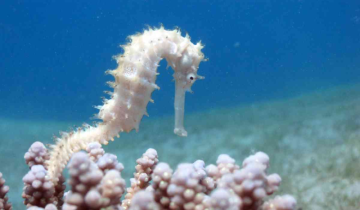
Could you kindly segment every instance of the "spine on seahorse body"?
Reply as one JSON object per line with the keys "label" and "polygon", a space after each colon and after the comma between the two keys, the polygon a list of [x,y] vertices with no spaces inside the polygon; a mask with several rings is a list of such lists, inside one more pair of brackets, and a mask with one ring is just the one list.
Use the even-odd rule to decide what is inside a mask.
{"label": "spine on seahorse body", "polygon": [[97,117],[104,121],[94,126],[85,126],[84,128],[68,133],[62,133],[61,137],[57,139],[57,143],[51,146],[50,159],[47,163],[49,176],[55,184],[73,153],[86,148],[87,144],[93,142],[98,142],[102,144],[106,144],[121,132],[128,132],[134,129],[138,131],[140,122],[144,114],[147,115],[146,108],[149,101],[151,101],[151,94],[154,90],[159,88],[155,83],[157,75],[157,68],[160,61],[164,58],[167,60],[168,66],[172,67],[174,71],[175,89],[175,100],[174,104],[175,112],[175,124],[174,133],[180,136],[187,136],[187,133],[183,126],[185,94],[186,91],[191,91],[191,87],[196,80],[204,78],[197,74],[199,63],[204,60],[204,56],[201,50],[203,47],[200,42],[196,44],[192,43],[188,35],[182,37],[179,30],[166,30],[162,27],[158,29],[150,29],[141,34],[137,34],[129,37],[130,42],[123,47],[124,53],[115,57],[119,66],[114,70],[109,70],[108,73],[114,76],[115,82],[109,82],[110,86],[114,88],[114,92],[109,92],[111,98],[104,101],[104,105],[96,107],[100,109]]}

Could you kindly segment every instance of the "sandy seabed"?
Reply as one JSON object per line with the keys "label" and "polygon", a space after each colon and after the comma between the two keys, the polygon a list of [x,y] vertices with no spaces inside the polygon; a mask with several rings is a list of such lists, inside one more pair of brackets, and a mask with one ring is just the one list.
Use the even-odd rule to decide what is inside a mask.
{"label": "sandy seabed", "polygon": [[[179,162],[193,162],[198,159],[204,160],[206,164],[215,163],[218,155],[225,153],[231,155],[241,166],[241,161],[247,156],[257,151],[263,151],[270,156],[270,173],[278,173],[283,179],[279,194],[293,194],[298,201],[298,208],[304,210],[308,209],[351,210],[360,209],[360,85],[351,85],[313,92],[293,98],[259,103],[230,108],[208,110],[203,112],[186,115],[185,125],[189,134],[187,138],[176,137],[173,133],[173,117],[153,118],[144,119],[138,133],[122,134],[120,138],[104,147],[106,152],[116,154],[125,167],[122,175],[127,180],[131,177],[134,170],[135,162],[147,148],[155,148],[158,152],[160,161],[168,162],[174,170]],[[9,198],[15,209],[25,209],[21,199],[22,185],[22,177],[28,170],[23,158],[25,152],[34,141],[41,141],[45,143],[52,143],[52,136],[60,130],[67,130],[74,125],[81,125],[82,122],[23,121],[7,119],[0,119],[0,169],[10,188]]]}

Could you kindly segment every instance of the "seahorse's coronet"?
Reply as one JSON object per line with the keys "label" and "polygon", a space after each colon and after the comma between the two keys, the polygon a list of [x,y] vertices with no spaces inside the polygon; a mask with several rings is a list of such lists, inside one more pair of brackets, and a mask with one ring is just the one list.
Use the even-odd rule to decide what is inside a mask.
{"label": "seahorse's coronet", "polygon": [[123,47],[124,53],[114,57],[118,64],[117,69],[105,71],[116,79],[108,83],[115,91],[108,93],[111,97],[110,99],[105,99],[103,105],[95,107],[100,110],[96,117],[104,121],[94,126],[85,126],[84,128],[65,135],[58,139],[56,145],[51,147],[50,159],[47,164],[49,175],[56,183],[65,165],[69,160],[72,154],[82,149],[86,149],[87,144],[94,142],[98,142],[102,144],[106,144],[121,132],[128,132],[134,129],[138,130],[143,115],[147,115],[146,108],[149,101],[152,102],[151,95],[154,90],[159,88],[155,83],[158,74],[157,70],[160,61],[164,58],[167,60],[169,66],[174,69],[174,78],[176,83],[175,108],[175,127],[174,132],[182,137],[188,135],[183,126],[185,91],[189,91],[196,79],[203,79],[197,73],[200,62],[204,60],[204,56],[201,50],[203,46],[200,42],[196,44],[192,43],[188,34],[184,38],[179,30],[166,30],[162,27],[158,29],[149,29],[141,33],[127,37],[131,41]]}

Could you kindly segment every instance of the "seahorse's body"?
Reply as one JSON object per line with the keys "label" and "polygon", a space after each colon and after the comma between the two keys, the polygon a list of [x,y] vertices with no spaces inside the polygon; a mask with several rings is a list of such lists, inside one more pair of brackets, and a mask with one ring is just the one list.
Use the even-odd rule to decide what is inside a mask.
{"label": "seahorse's body", "polygon": [[115,89],[110,94],[111,98],[104,101],[104,105],[98,107],[100,111],[97,116],[104,121],[94,126],[85,126],[85,128],[69,133],[63,133],[52,148],[47,166],[50,178],[56,183],[62,171],[73,153],[86,148],[87,144],[91,142],[98,142],[102,144],[106,144],[121,132],[128,132],[134,129],[138,130],[140,121],[146,113],[146,107],[151,98],[151,94],[154,89],[160,89],[155,83],[157,73],[157,68],[160,61],[165,58],[170,66],[174,69],[175,89],[175,126],[174,133],[180,136],[188,135],[183,126],[185,92],[190,90],[193,83],[198,79],[204,78],[196,74],[200,62],[205,59],[201,50],[203,47],[201,43],[193,44],[188,36],[182,37],[178,30],[167,31],[162,27],[159,29],[150,29],[141,34],[128,37],[132,41],[124,46],[124,54],[115,57],[119,66],[114,70],[106,71],[115,77],[115,81],[108,83]]}

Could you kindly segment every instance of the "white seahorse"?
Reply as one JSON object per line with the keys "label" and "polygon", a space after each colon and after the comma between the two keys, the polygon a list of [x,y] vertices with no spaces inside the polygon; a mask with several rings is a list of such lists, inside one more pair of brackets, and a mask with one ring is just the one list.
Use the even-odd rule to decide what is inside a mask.
{"label": "white seahorse", "polygon": [[157,75],[157,68],[160,61],[164,58],[167,60],[168,66],[172,67],[174,71],[175,89],[175,100],[174,104],[175,112],[175,124],[174,133],[180,136],[187,136],[187,133],[183,126],[185,94],[186,91],[191,91],[191,87],[196,80],[205,78],[198,75],[197,72],[200,62],[204,60],[204,56],[201,50],[203,46],[200,42],[193,44],[188,35],[182,37],[179,30],[166,30],[162,27],[158,29],[151,29],[146,30],[141,34],[137,34],[129,37],[130,42],[123,47],[124,53],[115,57],[119,66],[114,70],[106,71],[115,77],[115,82],[109,82],[110,86],[114,88],[114,92],[109,92],[111,98],[104,101],[104,105],[96,107],[100,109],[97,117],[104,121],[94,126],[85,125],[84,128],[68,133],[62,133],[61,137],[56,139],[56,144],[51,146],[50,159],[47,163],[48,175],[53,181],[56,184],[65,166],[73,153],[86,148],[87,144],[93,142],[98,142],[102,144],[107,144],[109,140],[114,140],[114,137],[118,137],[120,132],[128,132],[134,129],[138,130],[143,115],[147,115],[146,108],[149,101],[151,101],[151,94],[154,89],[160,89],[155,83]]}

